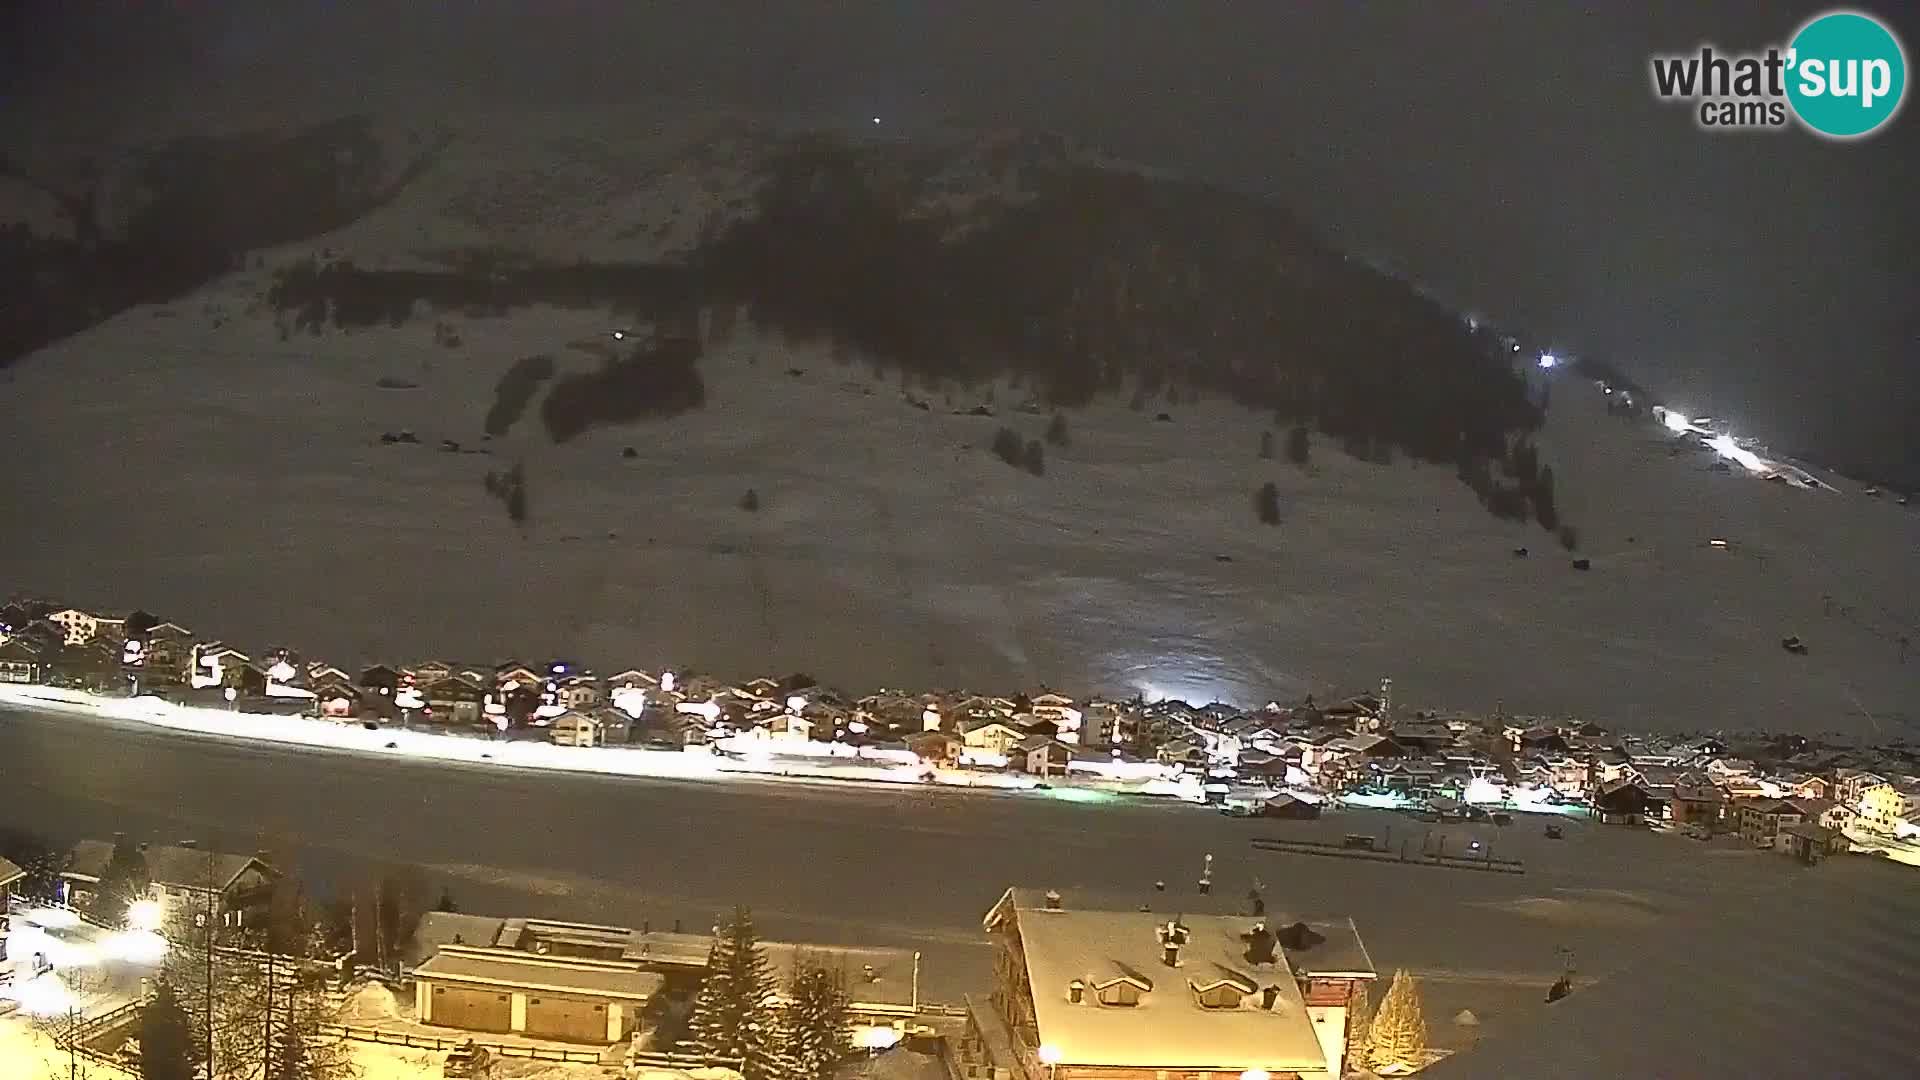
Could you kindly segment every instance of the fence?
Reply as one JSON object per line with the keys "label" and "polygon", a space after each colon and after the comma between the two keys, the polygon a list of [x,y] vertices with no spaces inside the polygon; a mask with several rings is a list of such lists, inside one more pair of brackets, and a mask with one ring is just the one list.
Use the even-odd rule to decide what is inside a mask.
{"label": "fence", "polygon": [[1361,860],[1412,866],[1424,866],[1497,873],[1524,874],[1524,865],[1521,861],[1494,857],[1489,853],[1482,855],[1450,854],[1442,852],[1409,850],[1405,840],[1399,852],[1373,847],[1356,847],[1340,844],[1300,839],[1256,838],[1249,842],[1257,850]]}
{"label": "fence", "polygon": [[740,1071],[744,1064],[743,1059],[644,1051],[632,1051],[627,1056],[628,1062],[634,1065],[679,1070],[713,1067],[719,1067]]}
{"label": "fence", "polygon": [[57,1048],[87,1062],[90,1068],[111,1077],[135,1077],[135,1073],[120,1062],[86,1045],[88,1041],[133,1017],[141,1008],[141,1001],[132,1001],[106,1013],[85,1019],[68,1028],[51,1032],[52,1040]]}
{"label": "fence", "polygon": [[454,1038],[331,1024],[318,1025],[320,1033],[350,1040],[417,1049],[448,1050],[471,1044],[499,1057],[561,1062],[598,1064],[603,1062],[603,1052],[495,1043],[466,1037]]}

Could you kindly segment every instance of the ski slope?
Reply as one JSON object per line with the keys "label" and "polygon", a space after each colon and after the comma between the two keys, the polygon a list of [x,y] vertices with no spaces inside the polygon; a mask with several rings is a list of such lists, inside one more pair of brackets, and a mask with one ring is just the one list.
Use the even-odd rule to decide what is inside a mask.
{"label": "ski slope", "polygon": [[[24,454],[3,481],[12,524],[0,532],[0,569],[9,585],[102,606],[142,606],[243,645],[290,644],[335,661],[563,654],[605,666],[690,666],[724,673],[803,670],[845,686],[1036,686],[1255,702],[1393,679],[1406,703],[1570,715],[1668,729],[1763,727],[1893,737],[1915,718],[1905,700],[1920,666],[1895,644],[1920,619],[1913,516],[1887,503],[1785,488],[1707,470],[1704,457],[1670,456],[1661,430],[1613,418],[1575,381],[1559,387],[1541,445],[1593,570],[1577,573],[1545,532],[1489,518],[1446,468],[1361,464],[1322,444],[1305,470],[1255,455],[1261,419],[1223,402],[1170,407],[1171,423],[1109,404],[1069,415],[1071,446],[1050,448],[1044,478],[1012,471],[985,450],[1002,422],[1038,438],[1047,418],[1009,410],[1019,393],[1000,387],[994,419],[950,414],[946,394],[915,389],[927,412],[861,367],[743,334],[708,351],[704,411],[549,444],[534,408],[505,439],[480,442],[493,383],[519,355],[551,351],[565,370],[597,362],[569,344],[606,334],[606,315],[541,309],[504,320],[458,321],[462,350],[434,346],[430,321],[280,343],[265,313],[211,325],[202,311],[242,312],[260,282],[241,274],[167,316],[135,310],[15,366],[0,418]],[[484,472],[524,460],[533,508],[529,528],[515,528],[481,486]],[[1269,478],[1281,487],[1282,524],[1259,525],[1250,493]],[[405,427],[424,445],[382,446],[377,436]],[[1777,642],[1791,632],[1809,642],[1811,656],[1790,657]],[[376,388],[384,375],[418,382],[415,391]],[[442,437],[491,454],[440,453]],[[748,487],[762,497],[758,514],[736,508]],[[980,392],[953,391],[953,409],[978,403]]]}
{"label": "ski slope", "polygon": [[[509,248],[556,259],[669,258],[750,206],[751,161],[778,125],[734,116],[619,107],[390,121],[378,139],[432,162],[389,203],[335,233],[284,249],[171,305],[129,310],[0,374],[0,422],[16,451],[0,477],[0,584],[109,610],[141,606],[249,649],[285,644],[336,662],[564,655],[599,665],[810,674],[845,687],[1033,687],[1252,703],[1368,687],[1391,675],[1402,702],[1426,707],[1564,715],[1666,730],[1762,727],[1886,739],[1915,732],[1920,660],[1898,642],[1920,638],[1920,517],[1890,503],[1709,471],[1710,454],[1674,453],[1662,426],[1607,416],[1600,391],[1561,368],[1539,445],[1592,570],[1581,573],[1542,529],[1491,519],[1447,468],[1361,463],[1321,440],[1307,469],[1256,457],[1263,416],[1218,400],[1129,410],[1116,401],[1069,414],[1071,445],[1048,448],[1044,478],[1010,470],[986,449],[1003,423],[1039,439],[1048,417],[1017,410],[1018,388],[904,387],[864,366],[743,330],[707,345],[705,410],[551,444],[540,428],[538,398],[506,438],[481,440],[494,383],[519,357],[547,353],[565,371],[593,368],[616,318],[607,312],[532,308],[499,320],[421,311],[405,326],[281,338],[262,298],[274,268],[324,249],[367,266],[441,263],[477,248]],[[942,206],[987,210],[1021,200],[1021,162],[1090,161],[1080,149],[997,132],[940,149]],[[481,478],[523,461],[533,510],[526,528],[511,524]],[[1250,498],[1269,479],[1279,486],[1283,522],[1259,525]],[[422,445],[381,445],[379,434],[405,427]],[[436,320],[458,331],[458,349],[435,344]],[[959,415],[992,395],[993,418]],[[1782,651],[1787,634],[1806,640],[1809,656]],[[440,453],[441,438],[489,453]],[[763,508],[737,508],[750,487]]]}

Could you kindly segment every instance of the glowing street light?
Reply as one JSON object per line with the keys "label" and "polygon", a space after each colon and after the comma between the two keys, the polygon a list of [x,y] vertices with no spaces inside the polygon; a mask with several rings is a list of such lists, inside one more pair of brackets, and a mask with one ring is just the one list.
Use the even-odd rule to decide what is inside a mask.
{"label": "glowing street light", "polygon": [[1056,1045],[1050,1044],[1045,1044],[1038,1048],[1038,1056],[1040,1061],[1048,1066],[1050,1079],[1057,1074],[1057,1067],[1062,1059],[1062,1053]]}
{"label": "glowing street light", "polygon": [[157,901],[150,899],[142,899],[128,905],[126,916],[129,926],[137,930],[152,931],[158,928],[162,919],[162,907]]}
{"label": "glowing street light", "polygon": [[1559,358],[1550,352],[1543,352],[1538,359],[1538,364],[1541,369],[1551,369],[1556,367],[1559,362]]}

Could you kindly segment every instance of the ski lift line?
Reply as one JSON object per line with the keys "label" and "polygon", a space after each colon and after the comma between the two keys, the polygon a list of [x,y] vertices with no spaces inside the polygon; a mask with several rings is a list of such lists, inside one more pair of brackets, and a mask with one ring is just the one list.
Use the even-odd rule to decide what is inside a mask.
{"label": "ski lift line", "polygon": [[757,538],[750,530],[746,538],[747,570],[750,587],[754,590],[767,657],[773,657],[777,642],[777,632],[771,616],[770,590],[761,560]]}
{"label": "ski lift line", "polygon": [[1841,682],[1842,691],[1855,707],[1868,721],[1875,735],[1880,735],[1881,731],[1878,720],[1864,705],[1853,691],[1849,684]]}

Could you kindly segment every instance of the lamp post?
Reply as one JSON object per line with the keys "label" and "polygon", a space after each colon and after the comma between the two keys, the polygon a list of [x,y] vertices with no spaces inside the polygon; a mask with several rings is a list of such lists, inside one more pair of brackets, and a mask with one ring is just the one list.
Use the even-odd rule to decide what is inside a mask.
{"label": "lamp post", "polygon": [[1057,1080],[1057,1067],[1061,1060],[1062,1056],[1060,1049],[1054,1044],[1044,1044],[1038,1048],[1038,1056],[1041,1062],[1047,1065],[1049,1070],[1049,1080]]}
{"label": "lamp post", "polygon": [[[207,1080],[213,1080],[215,1073],[214,1024],[214,917],[215,876],[214,853],[209,844],[206,849],[207,859],[207,900],[206,911],[195,918],[204,928],[206,993],[205,998],[205,1040]],[[199,847],[198,841],[189,839],[181,842],[181,847],[191,849]]]}

